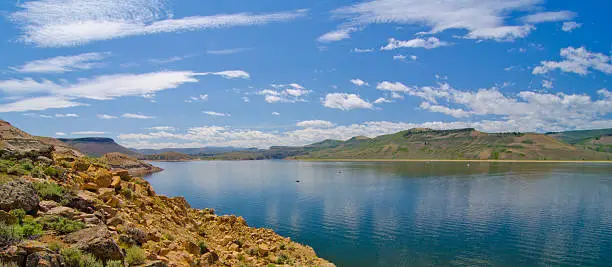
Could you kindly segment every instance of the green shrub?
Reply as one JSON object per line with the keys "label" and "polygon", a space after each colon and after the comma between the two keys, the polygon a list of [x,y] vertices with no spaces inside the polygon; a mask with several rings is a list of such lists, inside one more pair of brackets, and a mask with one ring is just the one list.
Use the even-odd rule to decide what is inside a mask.
{"label": "green shrub", "polygon": [[65,194],[64,188],[58,184],[46,182],[37,182],[33,184],[38,194],[42,199],[47,200],[52,200],[57,202],[61,202],[64,198]]}
{"label": "green shrub", "polygon": [[82,256],[82,252],[80,250],[71,248],[63,248],[60,253],[61,255],[64,259],[65,265],[68,267],[80,267],[81,260]]}
{"label": "green shrub", "polygon": [[277,257],[277,264],[285,264],[289,259],[287,255],[282,253]]}
{"label": "green shrub", "polygon": [[121,194],[122,195],[127,199],[131,200],[133,196],[134,192],[131,190],[127,188],[122,188],[120,192]]}
{"label": "green shrub", "polygon": [[15,165],[16,164],[12,161],[8,160],[0,160],[0,172],[5,173],[7,173],[8,169]]}
{"label": "green shrub", "polygon": [[0,223],[0,247],[4,247],[15,243],[21,241],[22,237],[17,230],[15,225],[7,225],[3,223]]}
{"label": "green shrub", "polygon": [[116,260],[110,260],[106,262],[106,267],[124,267],[124,265],[122,261]]}
{"label": "green shrub", "polygon": [[67,234],[83,229],[85,226],[84,222],[77,221],[62,217],[54,216],[45,216],[38,220],[43,225],[44,229],[48,229],[53,230],[62,235]]}
{"label": "green shrub", "polygon": [[24,238],[32,238],[40,236],[43,234],[43,229],[42,225],[32,220],[24,220],[23,224],[21,225],[16,226],[16,229],[19,235]]}
{"label": "green shrub", "polygon": [[25,217],[26,213],[23,209],[14,209],[16,210],[11,210],[9,213],[17,218],[18,220],[19,225],[22,225]]}
{"label": "green shrub", "polygon": [[19,265],[18,264],[14,262],[10,262],[0,261],[0,267],[19,267]]}
{"label": "green shrub", "polygon": [[126,248],[126,253],[125,260],[129,267],[130,266],[142,264],[144,263],[146,258],[145,257],[144,250],[138,247],[134,246],[127,249]]}
{"label": "green shrub", "polygon": [[198,244],[200,250],[200,254],[204,254],[208,252],[209,250],[206,243],[204,241],[200,241]]}
{"label": "green shrub", "polygon": [[44,170],[42,166],[37,165],[37,166],[34,167],[31,172],[32,177],[39,178],[45,178],[46,176],[44,172]]}
{"label": "green shrub", "polygon": [[80,266],[83,267],[104,267],[103,263],[90,254],[83,254],[81,258],[81,261]]}
{"label": "green shrub", "polygon": [[29,172],[27,170],[23,169],[21,165],[14,165],[10,167],[9,167],[6,172],[8,174],[20,176],[25,175]]}
{"label": "green shrub", "polygon": [[61,243],[57,242],[52,242],[48,244],[47,248],[52,251],[56,252],[60,252],[62,250],[63,246]]}
{"label": "green shrub", "polygon": [[60,170],[52,166],[48,166],[44,168],[44,172],[47,176],[52,177],[58,177],[60,173]]}
{"label": "green shrub", "polygon": [[34,164],[33,166],[32,160],[28,159],[29,158],[24,158],[19,161],[19,165],[20,165],[22,169],[28,172],[33,170],[34,168]]}

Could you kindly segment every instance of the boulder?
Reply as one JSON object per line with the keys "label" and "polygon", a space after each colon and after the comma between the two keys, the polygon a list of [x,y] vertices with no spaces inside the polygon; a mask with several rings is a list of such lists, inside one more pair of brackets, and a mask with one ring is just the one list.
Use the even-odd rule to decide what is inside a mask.
{"label": "boulder", "polygon": [[39,202],[39,210],[43,212],[46,212],[60,205],[56,202],[54,201],[50,201],[44,200]]}
{"label": "boulder", "polygon": [[115,195],[115,190],[111,188],[100,188],[98,191],[98,197],[105,202],[107,201]]}
{"label": "boulder", "polygon": [[25,210],[29,214],[35,214],[38,210],[40,200],[34,187],[31,183],[21,179],[11,181],[0,186],[0,206],[0,210],[9,211],[15,209],[21,209]]}
{"label": "boulder", "polygon": [[94,180],[95,178],[94,183],[95,183],[101,188],[103,188],[110,187],[112,180],[113,176],[112,173],[105,169],[100,169],[95,173]]}
{"label": "boulder", "polygon": [[76,209],[83,212],[89,213],[93,213],[94,211],[94,207],[97,195],[94,193],[87,191],[83,190],[79,190],[75,196],[73,196],[69,203],[66,206]]}
{"label": "boulder", "polygon": [[96,191],[101,187],[97,184],[92,182],[88,182],[81,185],[81,189],[90,191],[94,192],[98,192]]}
{"label": "boulder", "polygon": [[76,218],[79,214],[79,212],[72,208],[68,207],[60,206],[61,207],[56,207],[49,210],[50,211],[45,212],[45,215],[54,216],[58,216],[67,218],[72,219]]}
{"label": "boulder", "polygon": [[79,171],[83,172],[88,170],[90,166],[90,163],[83,159],[77,159],[73,164],[73,169]]}
{"label": "boulder", "polygon": [[120,176],[113,176],[112,181],[110,186],[111,188],[120,189],[121,187],[121,182],[122,180]]}
{"label": "boulder", "polygon": [[42,252],[36,252],[31,254],[27,256],[26,263],[25,267],[59,267],[64,265],[63,259],[60,255],[47,251]]}
{"label": "boulder", "polygon": [[188,240],[185,244],[185,249],[188,253],[196,255],[200,255],[200,247],[194,243],[189,241]]}
{"label": "boulder", "polygon": [[71,244],[74,244],[73,247],[92,254],[102,261],[113,260],[123,260],[124,255],[121,249],[112,238],[112,233],[103,225],[93,227],[84,229],[70,234],[65,237],[64,241]]}
{"label": "boulder", "polygon": [[128,170],[120,169],[115,169],[113,173],[114,176],[119,176],[121,180],[126,181],[130,181],[131,179],[131,177]]}

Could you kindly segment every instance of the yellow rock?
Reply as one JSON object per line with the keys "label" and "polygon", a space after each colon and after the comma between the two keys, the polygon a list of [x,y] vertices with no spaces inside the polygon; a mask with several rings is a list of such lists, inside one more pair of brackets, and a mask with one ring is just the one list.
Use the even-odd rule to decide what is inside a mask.
{"label": "yellow rock", "polygon": [[121,188],[121,177],[119,176],[114,176],[113,175],[112,180],[110,187],[115,188]]}

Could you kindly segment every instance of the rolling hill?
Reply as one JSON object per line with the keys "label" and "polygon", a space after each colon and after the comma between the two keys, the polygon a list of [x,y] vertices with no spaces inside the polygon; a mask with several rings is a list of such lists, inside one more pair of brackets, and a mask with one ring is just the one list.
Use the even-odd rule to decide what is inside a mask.
{"label": "rolling hill", "polygon": [[431,159],[514,160],[608,160],[612,159],[612,154],[569,144],[550,135],[533,133],[485,133],[469,128],[452,130],[412,129],[393,134],[380,136],[375,138],[361,137],[355,137],[345,141],[329,140],[302,147],[273,147],[267,150],[227,153],[215,156],[214,159],[280,159],[284,158],[303,159]]}

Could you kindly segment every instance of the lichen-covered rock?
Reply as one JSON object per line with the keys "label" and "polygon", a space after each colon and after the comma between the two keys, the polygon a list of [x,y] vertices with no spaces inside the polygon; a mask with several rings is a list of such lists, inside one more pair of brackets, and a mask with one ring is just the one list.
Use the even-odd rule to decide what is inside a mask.
{"label": "lichen-covered rock", "polygon": [[25,267],[59,267],[64,265],[63,260],[61,256],[51,252],[44,251],[42,252],[36,252],[28,255],[27,257]]}
{"label": "lichen-covered rock", "polygon": [[110,171],[103,169],[99,169],[95,174],[94,183],[98,185],[101,188],[111,187],[110,186],[112,182],[113,175]]}
{"label": "lichen-covered rock", "polygon": [[64,241],[75,245],[72,246],[81,250],[88,252],[94,255],[99,259],[104,261],[109,260],[119,260],[123,259],[124,255],[121,249],[113,239],[111,233],[104,225],[102,225],[84,229],[70,234],[65,237]]}
{"label": "lichen-covered rock", "polygon": [[9,211],[15,209],[21,209],[25,210],[28,214],[35,214],[38,210],[40,200],[34,187],[31,183],[21,179],[11,181],[0,186],[0,209],[5,211]]}
{"label": "lichen-covered rock", "polygon": [[44,200],[39,202],[39,210],[43,212],[46,212],[60,205],[57,202],[48,200]]}
{"label": "lichen-covered rock", "polygon": [[82,190],[76,193],[69,202],[66,206],[76,209],[80,211],[88,213],[92,213],[94,212],[94,208],[93,207],[95,204],[97,194],[88,191]]}

